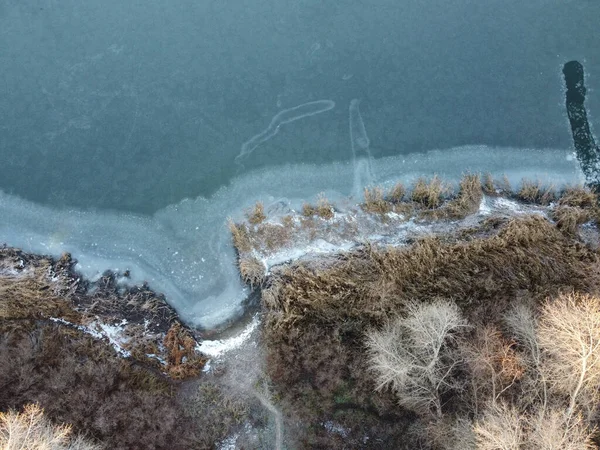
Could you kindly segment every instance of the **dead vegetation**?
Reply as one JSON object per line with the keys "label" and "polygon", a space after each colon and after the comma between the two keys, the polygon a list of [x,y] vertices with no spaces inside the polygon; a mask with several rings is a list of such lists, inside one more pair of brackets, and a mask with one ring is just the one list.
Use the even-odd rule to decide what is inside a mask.
{"label": "dead vegetation", "polygon": [[196,342],[189,330],[183,327],[180,323],[176,322],[171,327],[165,336],[163,343],[167,351],[167,365],[166,370],[170,377],[177,380],[192,378],[198,376],[206,361],[206,359],[200,356],[196,351]]}
{"label": "dead vegetation", "polygon": [[329,201],[325,195],[322,192],[318,197],[316,206],[305,203],[302,209],[302,215],[306,218],[310,218],[314,216],[320,217],[326,220],[331,220],[334,216],[334,210],[333,206]]}
{"label": "dead vegetation", "polygon": [[387,196],[387,200],[393,204],[397,204],[402,202],[406,193],[406,189],[402,183],[396,183],[389,191]]}
{"label": "dead vegetation", "polygon": [[478,175],[467,174],[463,176],[460,182],[458,195],[447,202],[440,207],[431,211],[424,211],[423,217],[439,220],[444,218],[451,219],[461,219],[478,211],[483,197],[482,185]]}
{"label": "dead vegetation", "polygon": [[17,412],[12,410],[5,413],[0,412],[0,448],[7,450],[27,449],[36,450],[100,450],[102,447],[93,443],[78,435],[73,435],[71,426],[67,424],[54,425],[44,416],[43,409],[36,404],[29,404],[24,407],[22,412]]}
{"label": "dead vegetation", "polygon": [[252,248],[252,244],[250,238],[248,227],[244,224],[236,224],[230,219],[228,223],[229,229],[232,236],[234,246],[240,254],[242,252],[249,252]]}
{"label": "dead vegetation", "polygon": [[[124,289],[117,286],[114,275],[106,274],[97,281],[93,290],[88,292],[89,284],[71,270],[74,263],[67,255],[59,260],[31,255],[9,248],[1,248],[0,253],[0,411],[19,410],[29,404],[39,404],[48,419],[55,423],[71,423],[74,432],[83,433],[107,448],[121,449],[140,448],[197,448],[198,425],[182,419],[180,407],[173,394],[179,388],[175,380],[197,376],[205,361],[195,350],[196,342],[163,299],[144,287]],[[121,323],[124,318],[129,322],[124,331],[123,349],[132,352],[129,357],[117,353],[107,339],[98,338],[94,326],[97,321],[107,324]],[[75,439],[65,448],[78,442],[85,448],[83,440]],[[169,361],[166,368],[158,360],[162,357]]]}
{"label": "dead vegetation", "polygon": [[247,257],[240,258],[238,263],[239,267],[240,273],[244,282],[252,287],[252,288],[261,286],[265,279],[266,273],[266,269],[263,263],[256,258],[251,256]]}
{"label": "dead vegetation", "polygon": [[483,192],[487,195],[495,195],[497,194],[492,175],[488,172],[487,172],[483,175],[482,180],[482,188]]}
{"label": "dead vegetation", "polygon": [[376,187],[372,188],[365,188],[364,193],[364,203],[360,206],[363,210],[370,213],[374,213],[382,215],[386,214],[391,211],[393,207],[392,203],[388,201],[384,198],[384,194],[383,189]]}
{"label": "dead vegetation", "polygon": [[248,406],[247,402],[226,392],[219,386],[213,382],[207,382],[194,386],[192,391],[182,398],[183,406],[183,414],[187,419],[204,424],[197,442],[197,448],[208,449],[215,448],[217,443],[225,437],[229,432],[242,424],[249,416]]}
{"label": "dead vegetation", "polygon": [[249,223],[253,225],[257,225],[263,222],[266,218],[264,211],[264,204],[261,202],[257,202],[251,211],[250,210],[246,215]]}
{"label": "dead vegetation", "polygon": [[449,189],[437,175],[427,182],[427,180],[423,178],[419,178],[412,189],[411,196],[411,200],[424,206],[431,209],[439,207],[441,205],[444,195],[449,192]]}
{"label": "dead vegetation", "polygon": [[[553,396],[542,419],[539,415],[539,400],[557,391],[547,381],[559,375],[538,371],[546,355],[538,334],[532,334],[528,313],[522,312],[509,320],[506,312],[517,305],[533,305],[534,311],[550,299],[564,299],[563,292],[599,293],[600,274],[597,253],[545,218],[536,215],[482,224],[481,230],[470,234],[466,240],[425,238],[405,248],[387,248],[368,245],[364,248],[316,261],[297,262],[275,270],[261,296],[266,315],[264,329],[268,353],[268,369],[286,414],[313,425],[302,432],[301,445],[332,447],[341,445],[335,433],[322,431],[317,424],[334,418],[345,431],[344,444],[362,446],[358,439],[366,432],[358,423],[371,423],[370,434],[381,439],[374,449],[386,442],[397,447],[401,441],[409,448],[485,449],[489,439],[513,439],[518,448],[534,448],[548,441],[540,430],[555,423],[554,448],[583,448],[576,445],[588,445],[593,427],[590,404],[574,406],[571,422],[567,423],[556,412],[568,410],[567,391]],[[481,200],[481,186],[474,176],[460,187],[472,206]],[[564,200],[564,207],[575,208],[576,200]],[[571,198],[588,198],[582,204],[590,205],[589,195],[578,195]],[[459,315],[444,312],[444,304]],[[417,422],[407,409],[422,417]],[[377,385],[378,380],[381,391],[369,394]]]}
{"label": "dead vegetation", "polygon": [[525,202],[543,205],[547,205],[556,199],[557,194],[553,185],[544,184],[538,180],[535,181],[523,179],[520,188],[516,194],[517,198]]}
{"label": "dead vegetation", "polygon": [[586,290],[596,271],[596,256],[594,252],[568,238],[542,217],[532,216],[525,218],[512,220],[500,228],[496,234],[485,238],[476,238],[466,242],[446,243],[436,238],[427,238],[419,241],[408,248],[379,248],[367,246],[360,250],[341,255],[330,261],[322,261],[316,266],[307,262],[295,263],[275,273],[270,288],[263,292],[263,301],[268,309],[287,311],[284,317],[273,315],[275,327],[288,326],[313,316],[323,320],[380,320],[391,310],[396,310],[411,298],[432,299],[439,297],[454,297],[460,299],[461,303],[493,301],[500,306],[500,299],[522,290],[550,290],[559,286],[571,286]]}

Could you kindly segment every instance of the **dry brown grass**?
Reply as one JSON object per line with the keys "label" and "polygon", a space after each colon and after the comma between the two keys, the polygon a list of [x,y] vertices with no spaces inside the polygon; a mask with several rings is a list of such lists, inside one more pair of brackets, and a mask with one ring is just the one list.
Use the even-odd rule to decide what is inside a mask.
{"label": "dry brown grass", "polygon": [[241,399],[234,397],[234,393],[225,391],[219,386],[213,382],[205,382],[198,385],[192,392],[183,398],[185,415],[195,422],[204,424],[196,448],[207,449],[215,448],[215,444],[227,437],[233,429],[247,420],[249,415],[248,404]]}
{"label": "dry brown grass", "polygon": [[502,194],[509,195],[513,192],[510,181],[506,175],[504,175],[501,180],[497,183],[497,187],[498,189]]}
{"label": "dry brown grass", "polygon": [[292,236],[293,229],[280,224],[263,223],[265,224],[258,225],[252,234],[253,247],[259,250],[265,250],[273,251],[282,248],[288,244]]}
{"label": "dry brown grass", "polygon": [[334,216],[334,210],[332,205],[329,201],[324,194],[320,194],[317,202],[316,211],[316,215],[326,220],[331,220]]}
{"label": "dry brown grass", "polygon": [[553,211],[552,216],[553,220],[556,222],[557,228],[569,235],[575,236],[580,225],[589,221],[594,217],[590,210],[577,207],[567,206],[559,206]]}
{"label": "dry brown grass", "polygon": [[294,217],[291,215],[285,215],[281,220],[282,224],[286,229],[291,230],[294,226]]}
{"label": "dry brown grass", "polygon": [[263,222],[266,218],[264,211],[264,204],[261,202],[256,202],[256,203],[252,210],[248,211],[246,215],[249,223],[253,225],[257,225]]}
{"label": "dry brown grass", "polygon": [[238,224],[234,223],[230,218],[228,224],[229,229],[232,236],[233,244],[239,254],[252,250],[252,244],[250,238],[250,234],[248,228],[245,224]]}
{"label": "dry brown grass", "polygon": [[309,218],[315,215],[316,213],[316,208],[312,205],[308,203],[304,203],[302,209],[302,214],[305,218]]}
{"label": "dry brown grass", "polygon": [[345,320],[365,322],[380,321],[392,311],[399,311],[409,299],[432,300],[439,297],[456,299],[461,303],[476,302],[483,307],[499,308],[516,292],[548,293],[565,286],[586,290],[597,283],[598,263],[595,253],[567,237],[548,221],[537,216],[511,220],[489,237],[475,238],[468,242],[446,243],[434,238],[424,239],[407,248],[376,248],[370,246],[315,265],[308,262],[295,263],[275,273],[270,288],[263,292],[263,302],[270,314],[270,327],[287,328],[306,320],[336,321]]}
{"label": "dry brown grass", "polygon": [[364,193],[364,198],[365,200],[361,207],[364,211],[371,213],[383,215],[391,211],[393,206],[390,202],[386,201],[384,197],[384,193],[382,189],[378,187],[374,187],[372,188],[365,188]]}
{"label": "dry brown grass", "polygon": [[441,205],[444,195],[448,193],[448,187],[444,185],[437,175],[428,182],[423,178],[419,178],[415,184],[411,193],[411,200],[424,206],[431,209],[439,207]]}
{"label": "dry brown grass", "polygon": [[302,214],[305,218],[309,218],[314,216],[318,216],[326,220],[331,220],[334,216],[334,210],[332,205],[322,192],[318,197],[317,204],[316,206],[305,203],[302,209]]}
{"label": "dry brown grass", "polygon": [[260,286],[264,283],[266,273],[264,264],[255,257],[241,257],[238,262],[240,273],[244,282],[252,287],[252,288]]}
{"label": "dry brown grass", "polygon": [[593,209],[598,207],[598,195],[587,188],[581,187],[571,187],[564,190],[561,195],[557,205],[584,208],[589,208]]}
{"label": "dry brown grass", "polygon": [[179,323],[174,323],[166,334],[163,343],[167,351],[167,373],[174,379],[184,379],[197,376],[200,372],[206,361],[206,359],[200,356],[195,350],[196,342],[189,331]]}
{"label": "dry brown grass", "polygon": [[444,218],[457,219],[461,219],[478,211],[483,195],[481,183],[478,175],[472,175],[464,175],[459,184],[459,192],[456,197],[437,209],[426,212],[424,216],[429,218],[440,219]]}
{"label": "dry brown grass", "polygon": [[0,320],[10,320],[30,318],[41,318],[59,317],[74,323],[82,323],[83,315],[75,311],[70,301],[53,293],[53,285],[48,275],[49,263],[44,263],[43,265],[16,276],[0,276]]}
{"label": "dry brown grass", "polygon": [[534,181],[523,179],[519,190],[516,194],[516,197],[521,200],[529,203],[533,203],[543,205],[547,205],[556,199],[556,193],[553,185],[545,185],[538,180]]}
{"label": "dry brown grass", "polygon": [[487,195],[497,195],[496,189],[494,185],[494,181],[492,175],[488,172],[483,175],[482,182],[482,188],[483,192]]}
{"label": "dry brown grass", "polygon": [[390,190],[387,195],[387,200],[392,203],[396,204],[402,202],[406,193],[406,189],[402,183],[396,183]]}

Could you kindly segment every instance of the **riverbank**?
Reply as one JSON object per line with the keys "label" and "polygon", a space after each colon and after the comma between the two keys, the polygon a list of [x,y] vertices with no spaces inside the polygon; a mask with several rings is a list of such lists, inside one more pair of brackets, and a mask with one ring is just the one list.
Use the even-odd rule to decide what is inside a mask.
{"label": "riverbank", "polygon": [[[248,212],[247,221],[230,225],[239,256],[239,269],[246,282],[262,290],[262,340],[266,357],[265,371],[272,384],[272,399],[281,417],[287,448],[424,448],[443,449],[490,448],[491,442],[502,442],[510,448],[538,448],[544,439],[544,430],[553,429],[550,448],[595,445],[597,386],[595,374],[581,368],[582,356],[569,347],[571,337],[557,329],[563,324],[594,345],[600,344],[600,317],[597,195],[582,188],[555,189],[525,180],[513,190],[504,180],[465,176],[454,194],[439,179],[421,180],[409,189],[368,190],[362,205],[346,209],[322,199],[315,205],[268,218],[260,204]],[[574,372],[586,380],[585,394],[567,381]],[[573,354],[570,361],[553,352],[556,347]]]}
{"label": "riverbank", "polygon": [[[237,251],[240,274],[252,291],[245,317],[223,333],[212,336],[187,328],[163,299],[144,286],[127,288],[118,281],[128,273],[107,273],[94,283],[82,279],[69,255],[55,260],[6,247],[0,250],[0,386],[0,412],[37,402],[54,424],[72,424],[74,430],[105,448],[379,448],[388,445],[398,448],[473,448],[494,408],[507,407],[528,424],[539,407],[540,376],[529,362],[531,355],[521,336],[506,325],[511,311],[528,307],[532,317],[542,318],[546,307],[571,295],[590,295],[588,303],[596,306],[599,289],[597,196],[581,187],[556,191],[536,182],[524,182],[512,190],[505,180],[467,175],[455,189],[438,178],[418,180],[413,186],[366,190],[363,203],[331,203],[324,197],[298,211],[255,205],[243,222],[229,223]],[[438,389],[419,382],[419,368],[428,355],[410,352],[424,360],[400,378],[380,373],[382,332],[394,332],[398,343],[411,334],[406,321],[438,316],[441,310],[455,324],[441,337],[437,351],[443,357],[431,364],[433,377],[445,372]],[[570,394],[545,385],[554,429],[562,430],[558,412],[570,409],[562,403]],[[581,439],[589,438],[596,416],[583,416],[581,396],[575,395],[570,417],[583,417],[577,424]],[[421,389],[429,393],[425,400],[406,395]],[[549,355],[540,343],[540,360],[547,364]],[[474,364],[486,360],[490,371]],[[533,443],[529,427],[521,432]],[[529,395],[527,406],[517,402]],[[539,325],[533,324],[535,342]]]}

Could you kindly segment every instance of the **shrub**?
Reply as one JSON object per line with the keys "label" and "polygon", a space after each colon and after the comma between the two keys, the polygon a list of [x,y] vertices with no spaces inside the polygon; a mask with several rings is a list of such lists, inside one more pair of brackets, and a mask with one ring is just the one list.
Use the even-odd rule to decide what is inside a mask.
{"label": "shrub", "polygon": [[163,376],[135,362],[124,360],[116,355],[109,345],[77,330],[58,325],[36,325],[31,322],[21,322],[18,326],[0,322],[0,411],[12,408],[18,409],[29,403],[37,403],[44,408],[46,416],[56,423],[70,423],[76,432],[84,432],[111,449],[153,449],[194,448],[194,433],[197,426],[182,419],[179,408],[171,394],[173,385]]}
{"label": "shrub", "polygon": [[364,192],[364,196],[365,202],[361,206],[364,211],[383,215],[391,211],[392,207],[391,203],[387,202],[384,198],[383,190],[377,186],[373,188],[365,188]]}
{"label": "shrub", "polygon": [[261,202],[257,202],[252,210],[247,213],[248,223],[255,225],[262,223],[266,218],[264,211],[264,204]]}
{"label": "shrub", "polygon": [[552,217],[555,221],[558,228],[562,231],[571,236],[573,236],[578,232],[578,226],[591,220],[593,216],[590,210],[564,205],[559,205],[552,213]]}
{"label": "shrub", "polygon": [[167,371],[173,379],[183,379],[197,376],[204,365],[206,360],[196,352],[196,341],[191,335],[189,331],[176,321],[171,327],[165,336],[163,343],[168,352],[167,359]]}
{"label": "shrub", "polygon": [[252,248],[252,244],[250,238],[249,231],[246,225],[242,224],[238,224],[234,223],[230,218],[228,224],[233,240],[233,244],[236,249],[238,253],[249,252]]}
{"label": "shrub", "polygon": [[526,202],[539,204],[543,205],[547,205],[556,199],[556,194],[552,185],[545,186],[539,181],[532,181],[523,179],[519,190],[516,197]]}
{"label": "shrub", "polygon": [[576,408],[585,411],[595,409],[599,398],[598,389],[600,382],[600,299],[586,294],[573,293],[559,296],[556,300],[546,302],[542,310],[538,327],[538,338],[545,357],[542,369],[547,373],[546,379],[551,381],[550,386],[552,390],[568,396],[569,404],[566,413],[567,417],[573,416]]}
{"label": "shrub", "polygon": [[320,194],[317,202],[316,211],[316,215],[324,219],[329,220],[334,217],[334,213],[333,208],[331,204],[328,199],[323,195],[325,194]]}
{"label": "shrub", "polygon": [[482,184],[482,189],[485,194],[490,195],[495,195],[497,194],[492,175],[488,172],[483,175]]}
{"label": "shrub", "polygon": [[392,187],[388,193],[387,198],[388,201],[395,204],[402,202],[403,199],[406,193],[406,189],[402,183],[397,183]]}
{"label": "shrub", "polygon": [[435,175],[428,183],[425,179],[421,178],[418,179],[413,188],[411,195],[412,200],[428,208],[435,208],[441,205],[444,194],[449,190],[443,185],[441,180]]}
{"label": "shrub", "polygon": [[566,206],[584,208],[598,208],[598,198],[597,194],[586,188],[578,187],[572,187],[566,189],[561,195],[558,204],[562,206]]}
{"label": "shrub", "polygon": [[457,219],[463,218],[478,211],[483,197],[483,193],[480,180],[478,175],[464,175],[460,182],[459,192],[457,197],[449,202],[443,209],[441,216],[445,215],[450,218]]}
{"label": "shrub", "polygon": [[239,267],[240,273],[244,282],[248,284],[252,287],[256,287],[261,286],[265,279],[266,273],[264,264],[255,257],[244,257],[239,259]]}

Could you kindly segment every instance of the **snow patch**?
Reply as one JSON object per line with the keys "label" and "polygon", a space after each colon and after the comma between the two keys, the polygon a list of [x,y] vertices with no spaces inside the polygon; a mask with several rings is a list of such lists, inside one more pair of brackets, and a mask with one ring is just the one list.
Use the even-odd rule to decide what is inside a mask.
{"label": "snow patch", "polygon": [[216,358],[227,352],[239,347],[252,336],[251,335],[258,326],[260,321],[259,322],[258,314],[255,314],[252,320],[241,333],[233,337],[225,339],[215,340],[205,340],[195,348],[200,352],[211,357]]}
{"label": "snow patch", "polygon": [[51,321],[69,326],[77,329],[97,339],[106,339],[111,345],[117,353],[124,357],[128,357],[131,356],[130,352],[126,350],[121,346],[126,343],[129,340],[123,336],[123,327],[128,323],[125,319],[118,325],[109,325],[98,322],[91,322],[88,326],[78,325],[60,318],[50,318]]}

